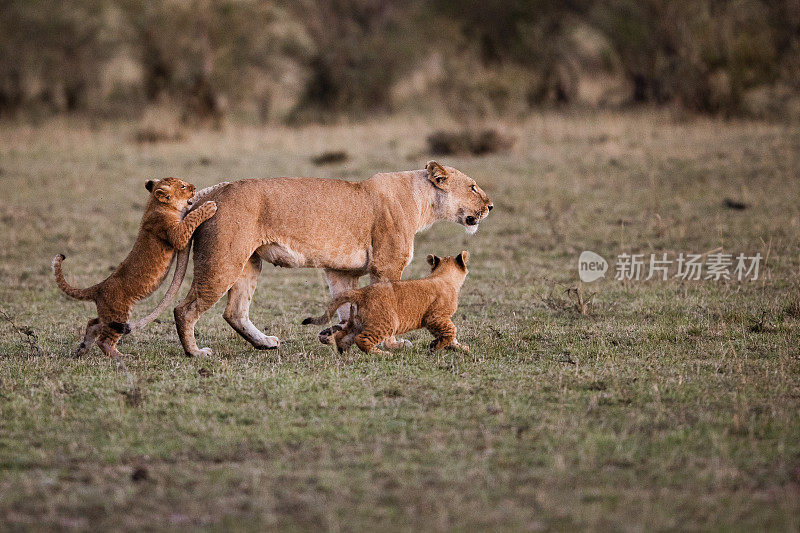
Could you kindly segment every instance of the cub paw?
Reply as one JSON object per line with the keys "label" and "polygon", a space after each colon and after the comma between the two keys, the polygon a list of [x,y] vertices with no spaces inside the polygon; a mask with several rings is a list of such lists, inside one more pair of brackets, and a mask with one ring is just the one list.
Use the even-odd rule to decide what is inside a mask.
{"label": "cub paw", "polygon": [[327,328],[323,330],[318,333],[318,337],[319,341],[323,344],[330,345],[334,343],[333,335],[343,329],[341,325],[334,325],[334,326]]}
{"label": "cub paw", "polygon": [[413,347],[412,342],[406,339],[395,339],[394,342],[387,340],[383,341],[383,346],[388,349],[394,350]]}
{"label": "cub paw", "polygon": [[77,358],[81,357],[87,353],[90,347],[85,343],[83,342],[79,344],[79,345],[74,351],[72,356],[76,358]]}
{"label": "cub paw", "polygon": [[450,345],[446,348],[448,349],[461,352],[466,354],[470,354],[471,352],[469,346],[455,342]]}

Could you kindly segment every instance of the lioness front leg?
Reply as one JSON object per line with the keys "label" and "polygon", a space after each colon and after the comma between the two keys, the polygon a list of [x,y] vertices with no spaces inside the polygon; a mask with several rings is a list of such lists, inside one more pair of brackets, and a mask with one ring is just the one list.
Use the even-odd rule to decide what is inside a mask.
{"label": "lioness front leg", "polygon": [[[384,269],[373,268],[373,271],[370,276],[371,278],[371,283],[374,283],[382,281],[396,281],[401,279],[403,268],[402,266]],[[394,335],[390,335],[380,343],[386,348],[392,350],[404,348],[410,348],[414,345],[408,339],[397,339]]]}
{"label": "lioness front leg", "polygon": [[[358,288],[359,275],[335,270],[326,269],[325,273],[329,288],[331,294],[334,298],[345,291]],[[337,311],[340,321],[339,323],[319,331],[318,338],[322,344],[331,344],[333,335],[342,331],[350,316],[350,308],[345,304],[340,307]]]}

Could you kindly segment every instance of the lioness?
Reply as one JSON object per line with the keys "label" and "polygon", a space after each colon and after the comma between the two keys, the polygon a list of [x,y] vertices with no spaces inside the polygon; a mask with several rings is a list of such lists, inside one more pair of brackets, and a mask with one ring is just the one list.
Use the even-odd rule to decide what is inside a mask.
{"label": "lioness", "polygon": [[322,317],[308,317],[301,323],[320,325],[327,323],[339,307],[347,303],[351,304],[350,316],[344,328],[336,332],[328,343],[335,344],[340,354],[355,344],[365,353],[384,353],[376,347],[379,343],[390,336],[424,328],[433,334],[434,338],[429,347],[430,351],[446,348],[468,351],[467,347],[458,343],[456,336],[457,330],[451,319],[458,306],[458,295],[468,272],[467,265],[469,253],[463,250],[458,256],[440,258],[434,255],[426,256],[432,272],[426,277],[421,279],[379,282],[362,288],[345,291],[331,301]]}
{"label": "lioness", "polygon": [[[222,317],[243,337],[258,349],[278,348],[279,338],[261,333],[249,319],[249,307],[263,260],[282,267],[324,268],[331,293],[335,296],[345,290],[356,288],[360,277],[369,273],[372,281],[397,280],[412,259],[414,233],[442,219],[463,225],[468,233],[474,233],[494,205],[473,179],[453,168],[430,161],[423,170],[377,174],[363,182],[313,178],[250,179],[233,182],[210,193],[206,198],[216,201],[218,208],[216,215],[196,231],[194,249],[194,280],[186,297],[174,310],[178,333],[186,354],[190,356],[211,355],[210,348],[197,348],[193,327],[201,315],[228,292],[228,302]],[[386,348],[396,348],[410,343],[389,338],[383,343]],[[340,319],[347,320],[348,308],[341,308]]]}
{"label": "lioness", "polygon": [[145,210],[137,239],[130,253],[110,276],[100,283],[84,289],[75,288],[67,283],[62,271],[63,253],[54,257],[52,267],[57,285],[67,295],[75,299],[95,301],[98,317],[89,321],[83,340],[76,350],[75,355],[83,355],[95,342],[105,354],[119,359],[122,355],[115,347],[122,335],[130,332],[132,328],[127,322],[133,305],[156,290],[163,280],[172,261],[174,250],[186,249],[196,228],[216,213],[216,203],[207,201],[182,219],[183,211],[191,205],[195,190],[194,185],[172,177],[156,181],[148,180],[144,186],[151,194]]}

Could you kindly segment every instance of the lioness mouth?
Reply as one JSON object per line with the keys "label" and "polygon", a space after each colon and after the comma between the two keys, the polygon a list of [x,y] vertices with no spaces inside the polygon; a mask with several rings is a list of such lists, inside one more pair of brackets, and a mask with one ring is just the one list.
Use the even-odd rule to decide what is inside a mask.
{"label": "lioness mouth", "polygon": [[480,219],[474,216],[470,216],[463,217],[462,223],[465,227],[466,232],[469,234],[473,234],[477,232]]}

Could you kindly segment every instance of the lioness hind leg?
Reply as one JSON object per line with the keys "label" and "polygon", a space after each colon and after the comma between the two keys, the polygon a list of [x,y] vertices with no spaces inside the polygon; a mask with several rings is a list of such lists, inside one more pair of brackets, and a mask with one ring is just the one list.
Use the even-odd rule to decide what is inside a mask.
{"label": "lioness hind leg", "polygon": [[100,322],[99,318],[94,318],[88,322],[84,337],[82,341],[75,350],[73,354],[74,357],[79,357],[85,354],[92,346],[96,340],[102,329],[102,325]]}
{"label": "lioness hind leg", "polygon": [[261,350],[279,348],[280,340],[274,336],[267,336],[254,325],[249,318],[249,309],[256,286],[258,277],[261,271],[261,258],[254,254],[245,265],[242,275],[228,291],[228,302],[223,316],[230,326],[254,347]]}
{"label": "lioness hind leg", "polygon": [[204,298],[199,297],[193,287],[185,299],[174,309],[174,315],[180,341],[184,349],[186,355],[192,357],[209,357],[213,353],[211,349],[207,347],[199,348],[196,342],[194,331],[195,325],[201,315],[215,304],[224,292],[221,290],[219,295],[215,300],[210,297]]}

